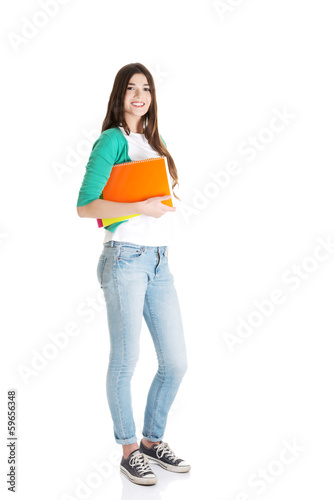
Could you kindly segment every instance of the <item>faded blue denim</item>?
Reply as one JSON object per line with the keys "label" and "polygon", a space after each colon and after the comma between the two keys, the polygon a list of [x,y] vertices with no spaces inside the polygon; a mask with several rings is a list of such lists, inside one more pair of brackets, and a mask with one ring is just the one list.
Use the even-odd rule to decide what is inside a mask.
{"label": "faded blue denim", "polygon": [[99,283],[104,292],[106,304],[110,341],[110,353],[106,381],[107,398],[113,422],[116,444],[131,444],[137,442],[136,430],[133,416],[131,392],[131,381],[139,355],[139,343],[143,315],[152,338],[158,359],[157,370],[148,393],[144,417],[143,436],[151,441],[159,441],[163,439],[168,413],[177,393],[179,387],[187,368],[187,355],[181,313],[173,275],[170,271],[166,254],[168,246],[146,246],[120,241],[110,241],[105,243],[98,262],[97,275]]}

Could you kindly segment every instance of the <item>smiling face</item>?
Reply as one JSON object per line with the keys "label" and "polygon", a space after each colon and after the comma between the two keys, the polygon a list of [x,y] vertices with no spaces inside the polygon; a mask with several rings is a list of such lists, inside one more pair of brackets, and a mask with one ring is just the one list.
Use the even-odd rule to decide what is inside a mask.
{"label": "smiling face", "polygon": [[126,121],[130,128],[140,128],[141,117],[147,113],[151,103],[151,93],[149,84],[145,75],[139,73],[133,75],[130,79],[125,93],[124,102],[124,116]]}

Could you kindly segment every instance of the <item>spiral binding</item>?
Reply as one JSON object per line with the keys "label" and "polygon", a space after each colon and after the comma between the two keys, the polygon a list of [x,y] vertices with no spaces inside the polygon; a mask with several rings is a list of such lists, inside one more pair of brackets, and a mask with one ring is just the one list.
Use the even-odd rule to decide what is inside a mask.
{"label": "spiral binding", "polygon": [[143,162],[152,161],[163,158],[167,158],[164,156],[159,156],[157,157],[149,158],[147,159],[134,161],[128,162],[124,162],[117,164],[112,165],[115,167],[126,164],[142,163]]}

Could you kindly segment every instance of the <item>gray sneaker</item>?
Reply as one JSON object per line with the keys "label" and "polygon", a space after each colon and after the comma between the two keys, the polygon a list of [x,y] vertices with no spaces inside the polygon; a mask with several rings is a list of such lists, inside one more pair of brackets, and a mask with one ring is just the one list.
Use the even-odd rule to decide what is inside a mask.
{"label": "gray sneaker", "polygon": [[127,459],[123,456],[120,464],[120,469],[128,478],[128,479],[134,483],[142,485],[150,485],[158,483],[158,477],[152,472],[148,461],[139,448],[130,453]]}
{"label": "gray sneaker", "polygon": [[159,445],[155,444],[148,448],[144,444],[142,440],[140,442],[140,450],[148,460],[153,462],[159,465],[166,470],[174,472],[182,472],[180,473],[188,472],[192,467],[182,459],[177,457],[174,452],[169,446],[167,442],[161,441]]}

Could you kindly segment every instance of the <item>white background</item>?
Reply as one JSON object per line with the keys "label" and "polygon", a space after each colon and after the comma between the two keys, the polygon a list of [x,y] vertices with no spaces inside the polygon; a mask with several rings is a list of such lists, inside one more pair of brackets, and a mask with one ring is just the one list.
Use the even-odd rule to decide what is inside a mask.
{"label": "white background", "polygon": [[[52,16],[40,16],[42,1],[19,1],[2,3],[1,182],[0,234],[2,330],[1,368],[1,488],[7,495],[7,390],[17,390],[17,499],[161,499],[208,498],[212,500],[297,499],[329,498],[333,496],[333,280],[334,276],[333,181],[333,9],[330,0],[226,0],[217,7],[212,1],[65,1]],[[183,317],[190,364],[170,413],[164,438],[175,452],[193,466],[188,474],[170,473],[152,464],[160,482],[151,488],[134,485],[118,471],[122,447],[115,443],[105,387],[109,348],[107,320],[95,272],[104,237],[95,220],[78,218],[76,201],[93,141],[87,143],[85,133],[101,129],[116,72],[129,62],[141,62],[152,72],[157,88],[159,127],[178,168],[181,204],[178,209],[177,238],[169,250],[170,268],[174,275]],[[140,357],[132,383],[134,414],[140,441],[146,396],[157,366],[153,343],[143,320]],[[44,366],[33,370],[34,358],[53,343],[51,336],[65,331],[69,343],[44,362]],[[213,187],[211,173],[225,171],[229,162],[238,161],[239,171],[225,187]],[[273,305],[267,316],[260,313],[254,302],[270,301],[276,288],[284,302]],[[236,331],[241,318],[246,322],[259,321],[243,338]],[[243,148],[253,137],[258,141],[252,160]],[[289,115],[286,123],[272,120],[277,112]],[[229,350],[226,333],[237,342]],[[77,151],[76,161],[69,161],[69,152]],[[28,30],[31,21],[45,26]],[[319,253],[319,241],[330,241]],[[300,272],[294,289],[291,276]],[[105,476],[95,468],[103,462]],[[72,324],[77,335],[67,336]],[[274,122],[281,130],[269,131]],[[294,455],[287,450],[287,443],[295,449]],[[194,212],[187,218],[185,208]]]}

